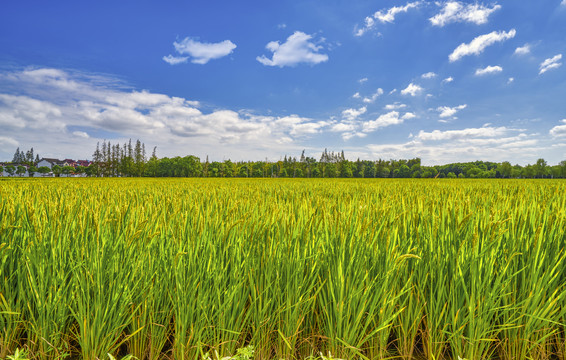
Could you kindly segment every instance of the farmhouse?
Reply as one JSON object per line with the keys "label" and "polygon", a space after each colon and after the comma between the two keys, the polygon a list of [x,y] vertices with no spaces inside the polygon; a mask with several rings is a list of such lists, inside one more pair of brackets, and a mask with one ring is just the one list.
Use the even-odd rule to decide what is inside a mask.
{"label": "farmhouse", "polygon": [[[43,158],[35,164],[36,168],[46,167],[51,170],[56,165],[62,168],[69,166],[75,169],[80,166],[85,168],[91,165],[93,163],[88,160],[77,160],[67,159],[61,160],[54,158]],[[28,173],[29,166],[26,164],[4,163],[0,163],[3,169],[0,173],[0,176],[7,177],[19,176],[20,177],[27,177],[31,175]],[[59,176],[66,177],[79,177],[86,176],[82,171],[79,173],[70,172],[60,174]],[[39,171],[35,171],[31,176],[38,177],[52,177],[55,175],[52,171],[45,173],[40,173]],[[25,168],[25,172],[21,173],[17,173],[18,166],[21,166]],[[13,168],[13,173],[7,170]]]}
{"label": "farmhouse", "polygon": [[36,166],[37,168],[45,166],[51,169],[52,169],[54,165],[65,166],[65,161],[53,158],[42,158],[37,164]]}

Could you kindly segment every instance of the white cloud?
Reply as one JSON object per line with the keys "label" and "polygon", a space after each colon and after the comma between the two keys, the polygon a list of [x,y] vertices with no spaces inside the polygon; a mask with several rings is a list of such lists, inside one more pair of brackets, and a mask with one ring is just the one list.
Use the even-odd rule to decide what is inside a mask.
{"label": "white cloud", "polygon": [[487,23],[489,15],[502,7],[499,5],[495,5],[491,8],[477,3],[473,4],[463,4],[462,2],[450,1],[445,3],[440,13],[434,16],[429,19],[432,25],[442,27],[449,23],[456,22],[470,22],[478,25]]}
{"label": "white cloud", "polygon": [[350,132],[356,129],[355,124],[342,122],[341,123],[333,124],[335,125],[331,126],[330,131],[335,132]]}
{"label": "white cloud", "polygon": [[256,57],[257,61],[267,66],[277,66],[281,67],[288,66],[294,66],[300,63],[317,64],[328,60],[328,55],[319,53],[322,48],[322,46],[314,44],[311,40],[312,36],[296,30],[282,45],[277,41],[269,42],[265,47],[274,54],[273,55],[271,60],[264,55]]}
{"label": "white cloud", "polygon": [[453,77],[449,77],[444,79],[443,78],[442,83],[449,83],[454,81]]}
{"label": "white cloud", "polygon": [[560,122],[565,125],[558,125],[553,127],[549,132],[550,135],[554,137],[566,137],[566,119],[564,119]]}
{"label": "white cloud", "polygon": [[468,128],[460,130],[449,130],[445,131],[435,130],[431,132],[426,132],[421,130],[416,137],[421,140],[426,141],[454,140],[457,139],[482,138],[487,137],[489,138],[502,136],[507,133],[509,129],[505,127],[482,127],[480,128]]}
{"label": "white cloud", "polygon": [[19,145],[18,141],[10,137],[2,136],[0,136],[0,145],[5,146],[17,147]]}
{"label": "white cloud", "polygon": [[347,109],[342,112],[342,115],[345,119],[350,120],[354,120],[367,111],[367,109],[365,106],[358,109],[352,109],[354,108]]}
{"label": "white cloud", "polygon": [[526,44],[524,45],[516,48],[514,52],[515,55],[526,55],[530,53],[531,49],[531,45],[530,44]]}
{"label": "white cloud", "polygon": [[440,114],[438,115],[442,118],[452,117],[454,115],[459,111],[465,109],[467,106],[467,104],[463,104],[455,107],[441,106],[436,109]]}
{"label": "white cloud", "polygon": [[360,79],[357,81],[361,84],[362,84],[368,81],[368,79],[369,78],[365,77]]}
{"label": "white cloud", "polygon": [[408,95],[415,96],[423,91],[424,89],[418,85],[411,83],[406,87],[406,88],[401,91],[401,94],[404,95]]}
{"label": "white cloud", "polygon": [[86,139],[88,139],[90,137],[87,132],[81,131],[74,131],[72,134],[75,136],[80,137]]}
{"label": "white cloud", "polygon": [[400,103],[397,102],[393,104],[389,104],[385,105],[384,109],[387,110],[398,110],[406,107],[408,105]]}
{"label": "white cloud", "polygon": [[383,89],[379,88],[378,88],[374,94],[373,94],[369,97],[364,97],[363,102],[366,103],[373,103],[379,96],[383,94]]}
{"label": "white cloud", "polygon": [[485,48],[498,42],[501,42],[515,37],[516,33],[516,29],[511,29],[509,32],[501,31],[500,32],[494,31],[490,33],[478,36],[472,40],[469,44],[463,43],[458,46],[449,56],[450,63],[458,60],[465,56],[472,55],[478,55],[483,52]]}
{"label": "white cloud", "polygon": [[481,69],[477,69],[475,73],[476,76],[480,76],[485,75],[499,73],[503,71],[503,68],[500,66],[488,66],[485,68]]}
{"label": "white cloud", "polygon": [[282,24],[278,24],[277,27],[279,29],[284,29],[288,26],[284,23],[280,23]]}
{"label": "white cloud", "polygon": [[171,65],[175,65],[183,63],[185,63],[188,61],[188,57],[176,57],[170,54],[170,55],[165,56],[162,58],[163,60]]}
{"label": "white cloud", "polygon": [[372,132],[377,130],[377,129],[394,125],[402,124],[405,120],[410,119],[416,117],[413,113],[407,113],[403,116],[401,118],[399,112],[395,111],[391,111],[391,112],[384,114],[380,116],[375,120],[365,122],[362,124],[363,128],[363,132]]}
{"label": "white cloud", "polygon": [[404,6],[395,6],[386,10],[384,9],[376,12],[371,16],[366,17],[364,20],[364,26],[361,28],[355,28],[355,36],[362,36],[366,32],[374,28],[376,24],[376,20],[382,23],[393,23],[397,15],[401,13],[406,13],[410,9],[416,8],[420,5],[421,1],[415,1],[417,2],[408,3]]}
{"label": "white cloud", "polygon": [[437,74],[433,72],[429,72],[424,74],[423,74],[420,76],[424,79],[429,79],[433,78],[437,76]]}
{"label": "white cloud", "polygon": [[562,6],[566,6],[566,0],[562,0],[561,4]]}
{"label": "white cloud", "polygon": [[549,70],[557,68],[561,66],[563,64],[559,61],[562,59],[562,54],[558,54],[551,58],[548,58],[541,63],[540,65],[540,69],[539,74],[543,74]]}
{"label": "white cloud", "polygon": [[347,133],[343,133],[342,136],[343,140],[346,141],[354,137],[364,138],[368,135],[366,133],[358,132],[345,132]]}
{"label": "white cloud", "polygon": [[409,9],[416,8],[420,5],[420,1],[408,3],[404,6],[396,6],[391,8],[387,10],[382,10],[378,11],[374,14],[374,18],[379,21],[383,23],[393,23],[397,14],[402,13],[406,13]]}
{"label": "white cloud", "polygon": [[513,83],[515,79],[513,78],[515,77],[510,77],[508,80],[507,84],[509,84]]}
{"label": "white cloud", "polygon": [[352,94],[352,98],[359,99],[361,98],[361,96],[359,92],[356,92],[353,96]]}
{"label": "white cloud", "polygon": [[[111,78],[104,78],[52,69],[38,69],[21,71],[0,72],[0,130],[0,159],[12,156],[13,149],[8,151],[7,147],[23,144],[31,144],[43,157],[56,157],[90,158],[97,142],[110,137],[113,144],[126,142],[129,138],[138,138],[150,148],[157,144],[159,156],[184,155],[189,142],[191,154],[219,159],[230,158],[248,159],[255,154],[277,157],[287,151],[299,151],[306,147],[303,142],[329,128],[333,123],[293,115],[287,116],[264,116],[226,109],[207,111],[201,110],[199,102],[146,91],[133,91]],[[18,89],[18,95],[2,93],[11,88]]]}
{"label": "white cloud", "polygon": [[[220,58],[229,55],[237,46],[229,40],[225,40],[217,43],[210,43],[200,42],[192,38],[188,37],[178,42],[176,40],[173,45],[178,53],[182,55],[188,55],[192,58],[190,62],[197,64],[205,64],[211,60]],[[175,57],[171,55],[166,56],[162,59],[172,65],[182,63],[187,61],[189,57]]]}
{"label": "white cloud", "polygon": [[[412,158],[417,156],[423,159],[423,165],[427,166],[457,162],[481,160],[501,162],[516,159],[522,164],[533,163],[546,148],[538,144],[538,139],[529,139],[525,133],[517,136],[495,137],[459,137],[454,139],[438,140],[423,140],[417,137],[411,138],[408,142],[397,144],[372,144],[365,147],[370,151],[369,158],[391,158],[395,159]],[[514,130],[506,129],[498,133],[505,134]]]}
{"label": "white cloud", "polygon": [[409,120],[417,117],[414,113],[410,112],[408,112],[406,113],[402,116],[403,121],[404,120]]}

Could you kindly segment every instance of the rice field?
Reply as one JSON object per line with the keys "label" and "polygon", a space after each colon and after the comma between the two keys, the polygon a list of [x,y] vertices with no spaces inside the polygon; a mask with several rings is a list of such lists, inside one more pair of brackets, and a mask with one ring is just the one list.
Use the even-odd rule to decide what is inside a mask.
{"label": "rice field", "polygon": [[130,354],[139,359],[217,359],[236,354],[237,350],[253,344],[255,359],[341,358],[346,359],[566,359],[566,182],[557,180],[455,180],[173,179],[19,179],[0,181],[0,359],[4,359],[22,349],[30,359],[118,359]]}

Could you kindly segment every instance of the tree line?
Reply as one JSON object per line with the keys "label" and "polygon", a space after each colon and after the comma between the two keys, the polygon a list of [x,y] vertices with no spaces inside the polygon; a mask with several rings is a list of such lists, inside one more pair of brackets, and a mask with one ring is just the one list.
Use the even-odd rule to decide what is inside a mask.
{"label": "tree line", "polygon": [[522,166],[504,162],[500,163],[481,161],[448,164],[437,166],[422,166],[420,158],[395,160],[359,160],[353,161],[346,159],[344,152],[329,152],[326,148],[318,159],[305,155],[304,149],[299,158],[285,155],[280,161],[233,161],[229,159],[222,161],[209,161],[208,157],[203,161],[195,155],[157,158],[155,146],[150,157],[146,157],[145,145],[138,139],[133,147],[131,141],[122,145],[103,142],[102,146],[98,145],[94,153],[90,173],[96,176],[136,176],[159,177],[237,177],[318,178],[566,178],[566,160],[555,166],[549,166],[544,159],[538,159],[535,164]]}
{"label": "tree line", "polygon": [[[204,161],[193,155],[157,158],[155,146],[151,156],[147,157],[145,144],[138,140],[133,143],[131,139],[123,144],[113,144],[109,141],[98,143],[90,166],[73,168],[69,167],[62,168],[54,166],[51,170],[56,176],[60,174],[84,174],[88,176],[107,177],[246,177],[309,178],[566,178],[566,160],[552,167],[542,158],[527,166],[513,165],[507,161],[499,163],[483,161],[457,163],[435,166],[422,166],[420,158],[395,160],[359,160],[353,161],[346,159],[343,151],[335,153],[324,150],[319,159],[305,155],[304,150],[298,158],[286,155],[278,161],[233,161],[229,160],[219,161],[209,161],[207,157]],[[14,163],[18,162],[30,165],[29,169],[36,171],[33,167],[33,149],[24,154],[17,149]],[[40,158],[36,156],[36,164]]]}

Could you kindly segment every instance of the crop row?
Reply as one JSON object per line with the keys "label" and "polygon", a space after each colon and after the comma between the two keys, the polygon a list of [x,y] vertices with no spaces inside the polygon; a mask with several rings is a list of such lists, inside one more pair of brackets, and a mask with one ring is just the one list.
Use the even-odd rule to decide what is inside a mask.
{"label": "crop row", "polygon": [[226,356],[251,343],[255,348],[255,359],[302,359],[321,352],[344,358],[382,359],[394,356],[404,359],[566,359],[566,183],[559,181],[344,180],[142,179],[31,179],[0,181],[0,359],[23,347],[36,359],[75,358],[94,359],[131,354],[140,359],[198,359],[208,352]]}

